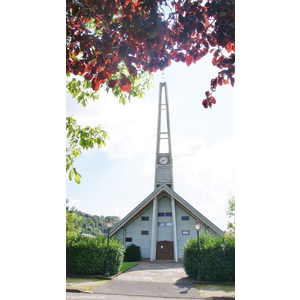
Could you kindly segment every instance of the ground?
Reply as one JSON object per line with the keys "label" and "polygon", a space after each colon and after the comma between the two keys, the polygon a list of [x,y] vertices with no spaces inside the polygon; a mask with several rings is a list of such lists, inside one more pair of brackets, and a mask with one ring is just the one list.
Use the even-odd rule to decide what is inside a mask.
{"label": "ground", "polygon": [[76,289],[93,292],[93,295],[113,296],[117,299],[121,296],[132,296],[144,298],[145,297],[177,298],[196,299],[219,297],[235,297],[235,289],[234,284],[192,284],[189,277],[185,273],[181,262],[165,261],[158,261],[154,262],[139,262],[138,264],[112,280],[89,279],[79,278],[67,278],[67,288]]}
{"label": "ground", "polygon": [[233,284],[194,284],[195,288],[196,287],[200,294],[202,298],[219,297],[230,297],[234,298],[235,296],[235,285]]}
{"label": "ground", "polygon": [[107,282],[109,281],[107,280],[96,279],[82,278],[77,278],[67,277],[66,280],[66,288],[69,289],[76,289],[86,291],[92,291],[96,288],[101,286]]}

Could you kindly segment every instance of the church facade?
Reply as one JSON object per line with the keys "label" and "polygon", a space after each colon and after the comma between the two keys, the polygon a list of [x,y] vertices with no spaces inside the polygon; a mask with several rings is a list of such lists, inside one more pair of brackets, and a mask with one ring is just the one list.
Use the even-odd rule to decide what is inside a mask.
{"label": "church facade", "polygon": [[[159,91],[158,117],[155,171],[154,191],[138,205],[115,226],[111,231],[110,236],[116,236],[122,241],[125,247],[133,243],[140,247],[142,258],[148,258],[152,261],[157,260],[173,260],[177,261],[183,257],[183,247],[188,239],[196,237],[195,224],[196,220],[200,221],[201,231],[207,232],[212,236],[223,236],[224,232],[198,211],[179,195],[174,191],[173,172],[173,164],[171,144],[171,136],[167,86],[166,82],[160,84]],[[165,97],[162,97],[163,91]]]}

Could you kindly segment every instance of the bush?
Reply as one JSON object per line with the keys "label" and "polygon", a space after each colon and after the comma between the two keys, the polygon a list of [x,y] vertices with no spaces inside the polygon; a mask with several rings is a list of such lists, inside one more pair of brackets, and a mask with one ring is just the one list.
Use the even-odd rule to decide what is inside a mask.
{"label": "bush", "polygon": [[124,261],[128,262],[135,261],[139,261],[141,258],[141,253],[140,249],[137,245],[133,244],[131,244],[126,248],[124,257]]}
{"label": "bush", "polygon": [[110,239],[109,250],[107,247],[107,238],[100,236],[95,237],[97,238],[83,237],[79,237],[76,243],[72,245],[67,245],[66,252],[66,261],[67,263],[66,268],[67,274],[97,274],[104,275],[105,271],[106,256],[108,250],[109,264],[109,273],[112,275],[118,273],[121,267],[123,261],[125,248],[120,241],[114,238]]}
{"label": "bush", "polygon": [[[207,235],[200,235],[200,266],[201,280],[205,281],[226,282],[235,282],[235,236],[228,236],[213,238]],[[197,238],[188,240],[183,250],[183,264],[185,271],[190,277],[195,279],[197,276]]]}

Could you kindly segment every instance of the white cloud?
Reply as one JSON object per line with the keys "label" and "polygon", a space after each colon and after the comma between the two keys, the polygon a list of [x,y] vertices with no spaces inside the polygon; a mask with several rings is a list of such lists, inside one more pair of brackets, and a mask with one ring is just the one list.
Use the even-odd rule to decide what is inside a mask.
{"label": "white cloud", "polygon": [[87,107],[80,111],[78,115],[75,115],[79,124],[94,126],[99,125],[109,133],[109,138],[107,141],[107,146],[100,149],[108,155],[108,159],[117,159],[121,158],[128,159],[139,154],[149,153],[154,151],[156,127],[156,119],[157,109],[155,105],[153,105],[153,101],[157,102],[157,99],[137,99],[133,98],[130,102],[123,106],[111,95],[103,95],[98,101],[89,103]]}
{"label": "white cloud", "polygon": [[80,201],[81,200],[76,199],[72,199],[70,200],[69,200],[68,204],[69,208],[75,207],[78,208],[77,206],[79,205]]}
{"label": "white cloud", "polygon": [[122,219],[123,218],[131,211],[135,208],[132,206],[119,206],[119,207],[112,210],[113,211],[113,215],[118,216]]}
{"label": "white cloud", "polygon": [[180,174],[187,185],[194,185],[198,186],[203,180],[211,185],[218,185],[223,183],[234,176],[234,138],[228,138],[221,142],[210,146],[206,146],[205,140],[201,138],[183,138],[178,141],[177,149],[181,147],[181,149],[178,153],[176,149],[176,165],[174,167],[176,174]]}
{"label": "white cloud", "polygon": [[234,195],[235,187],[234,158],[235,140],[233,137],[224,139],[222,142],[209,146],[205,142],[205,140],[198,138],[184,138],[178,141],[179,144],[183,144],[181,151],[177,152],[179,147],[178,145],[173,159],[177,162],[174,166],[175,190],[184,197],[187,201],[208,218],[215,217],[210,221],[218,220],[216,225],[224,229],[226,228],[227,220],[226,212],[228,199]]}

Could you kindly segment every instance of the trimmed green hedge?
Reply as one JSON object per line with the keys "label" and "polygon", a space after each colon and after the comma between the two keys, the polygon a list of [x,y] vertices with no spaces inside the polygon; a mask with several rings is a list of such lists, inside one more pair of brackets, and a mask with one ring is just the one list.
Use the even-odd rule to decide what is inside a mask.
{"label": "trimmed green hedge", "polygon": [[[208,235],[200,235],[200,268],[201,280],[205,281],[224,282],[235,282],[235,236],[228,236],[213,238]],[[197,276],[197,238],[187,240],[187,244],[184,246],[183,253],[183,266],[186,272],[190,277],[195,279]]]}
{"label": "trimmed green hedge", "polygon": [[124,257],[124,261],[129,262],[135,261],[139,261],[141,258],[141,252],[140,248],[136,245],[135,244],[131,244],[126,248]]}
{"label": "trimmed green hedge", "polygon": [[97,274],[104,275],[105,271],[105,266],[107,250],[109,251],[109,273],[112,275],[118,273],[121,267],[123,261],[125,248],[119,240],[112,238],[109,244],[109,250],[107,247],[107,237],[99,236],[94,239],[89,237],[79,237],[77,241],[74,245],[67,245],[66,252],[66,270],[67,274]]}

